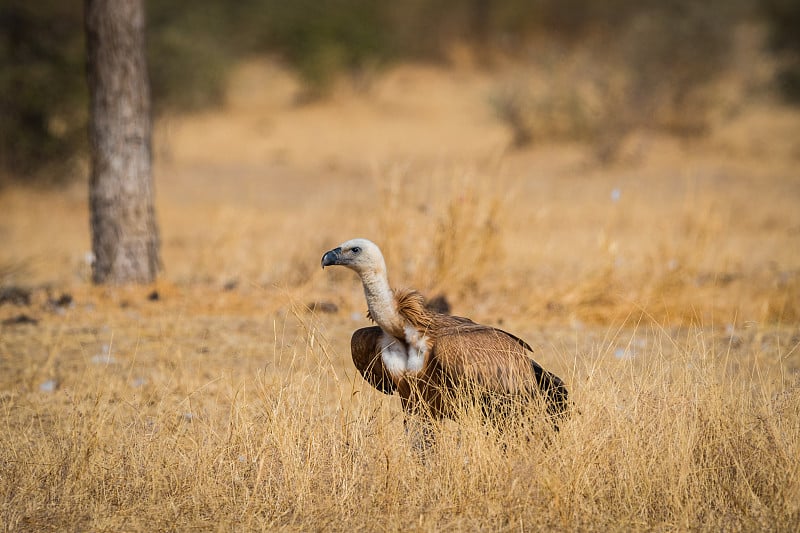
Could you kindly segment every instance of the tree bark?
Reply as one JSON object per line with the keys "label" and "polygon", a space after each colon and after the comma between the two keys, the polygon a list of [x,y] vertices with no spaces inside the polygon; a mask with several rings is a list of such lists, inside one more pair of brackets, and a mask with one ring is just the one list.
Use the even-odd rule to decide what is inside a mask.
{"label": "tree bark", "polygon": [[154,211],[151,154],[151,129],[150,100],[145,51],[145,18],[143,0],[85,0],[85,27],[87,39],[87,77],[90,99],[89,133],[91,150],[90,203],[90,219],[94,257],[93,278],[94,283],[146,283],[154,280],[160,266],[158,229]]}

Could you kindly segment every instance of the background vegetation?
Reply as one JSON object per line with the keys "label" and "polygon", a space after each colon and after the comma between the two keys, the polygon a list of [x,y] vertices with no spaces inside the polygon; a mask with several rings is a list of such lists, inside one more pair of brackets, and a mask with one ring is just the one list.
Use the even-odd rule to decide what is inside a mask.
{"label": "background vegetation", "polygon": [[[151,287],[104,287],[91,284],[86,181],[78,179],[58,187],[27,187],[35,174],[69,175],[62,165],[73,161],[80,175],[84,91],[81,22],[77,5],[2,1],[2,132],[5,181],[0,202],[0,531],[150,531],[154,530],[385,531],[799,531],[800,527],[800,125],[800,110],[776,98],[774,74],[792,66],[791,25],[768,33],[788,19],[794,3],[569,1],[249,2],[149,2],[151,74],[159,114],[154,131],[154,176],[164,269]],[[393,285],[447,296],[454,313],[513,332],[533,345],[537,361],[564,379],[579,410],[551,440],[536,429],[530,439],[488,431],[471,413],[437,428],[438,447],[422,462],[403,431],[399,399],[377,393],[359,377],[349,357],[352,330],[367,325],[363,291],[351,271],[319,268],[320,254],[354,235],[370,238],[382,246]]]}
{"label": "background vegetation", "polygon": [[[485,66],[509,56],[549,71],[554,63],[575,62],[575,68],[586,70],[580,88],[570,88],[555,78],[544,93],[531,89],[529,80],[517,80],[497,89],[493,104],[499,117],[513,129],[517,146],[552,138],[595,140],[608,130],[597,150],[602,160],[615,156],[617,139],[633,128],[647,126],[695,133],[703,131],[708,104],[703,88],[722,73],[730,58],[732,37],[743,24],[764,21],[769,28],[771,46],[784,62],[777,81],[787,95],[797,95],[797,3],[790,0],[739,0],[638,2],[622,0],[598,3],[585,0],[475,0],[470,2],[415,0],[398,5],[370,0],[335,0],[284,2],[269,0],[245,0],[234,4],[212,0],[193,2],[191,8],[170,1],[148,0],[149,61],[156,110],[190,110],[221,103],[228,71],[243,56],[268,53],[281,58],[301,75],[305,85],[298,101],[325,96],[338,76],[344,73],[365,87],[377,69],[399,59],[448,61],[454,45],[468,46]],[[0,59],[4,66],[0,79],[0,109],[4,124],[0,136],[0,163],[5,179],[27,179],[36,175],[63,180],[85,147],[86,98],[81,4],[47,0],[33,4],[19,0],[0,1]],[[618,70],[616,78],[607,76],[608,69]]]}

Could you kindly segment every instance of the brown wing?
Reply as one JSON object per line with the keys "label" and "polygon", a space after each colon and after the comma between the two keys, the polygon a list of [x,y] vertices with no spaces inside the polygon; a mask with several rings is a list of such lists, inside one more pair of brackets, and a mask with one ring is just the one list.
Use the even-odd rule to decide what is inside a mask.
{"label": "brown wing", "polygon": [[547,401],[548,410],[553,414],[561,413],[566,409],[568,392],[562,380],[555,375],[546,371],[529,356],[531,349],[526,342],[507,332],[458,317],[449,317],[446,323],[440,327],[432,350],[432,355],[445,373],[456,382],[471,382],[499,393],[542,393]]}
{"label": "brown wing", "polygon": [[526,346],[515,337],[497,329],[469,322],[461,322],[438,329],[431,356],[432,355],[445,373],[458,382],[472,382],[497,392],[515,393],[530,390],[535,383],[535,377],[531,364],[532,360],[527,356]]}
{"label": "brown wing", "polygon": [[392,394],[395,390],[395,386],[389,374],[385,369],[381,357],[379,340],[384,333],[379,326],[360,328],[354,332],[351,338],[351,353],[354,364],[366,381],[378,390],[386,394]]}

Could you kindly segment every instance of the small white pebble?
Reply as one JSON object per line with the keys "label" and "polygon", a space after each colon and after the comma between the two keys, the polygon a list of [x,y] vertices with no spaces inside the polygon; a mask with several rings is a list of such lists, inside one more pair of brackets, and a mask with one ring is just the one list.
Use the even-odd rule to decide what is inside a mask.
{"label": "small white pebble", "polygon": [[58,385],[57,381],[51,379],[41,383],[39,387],[40,391],[45,392],[54,392],[56,389]]}
{"label": "small white pebble", "polygon": [[615,358],[622,360],[627,360],[635,358],[635,353],[631,350],[623,348],[617,348],[614,353]]}
{"label": "small white pebble", "polygon": [[107,365],[116,363],[116,359],[112,356],[106,353],[100,354],[94,355],[91,359],[91,364],[102,365]]}

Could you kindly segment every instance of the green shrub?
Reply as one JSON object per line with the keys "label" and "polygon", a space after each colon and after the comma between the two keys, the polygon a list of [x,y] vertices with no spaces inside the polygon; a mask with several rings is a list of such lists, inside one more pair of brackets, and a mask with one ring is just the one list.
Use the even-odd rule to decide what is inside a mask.
{"label": "green shrub", "polygon": [[153,103],[157,113],[169,109],[184,111],[194,110],[218,104],[223,100],[226,74],[238,52],[234,16],[223,2],[201,1],[193,2],[190,8],[181,3],[151,0],[147,4],[148,30],[148,63]]}
{"label": "green shrub", "polygon": [[296,68],[306,85],[310,97],[320,96],[327,93],[337,73],[358,70],[366,64],[389,56],[389,42],[386,33],[383,4],[372,0],[299,0],[290,3],[278,1],[265,2],[262,20],[269,21],[260,29],[261,35],[255,47],[277,51]]}
{"label": "green shrub", "polygon": [[[85,125],[87,95],[84,71],[84,50],[81,9],[72,3],[55,0],[43,0],[35,4],[21,0],[6,0],[0,6],[0,80],[0,113],[3,123],[0,129],[0,165],[5,171],[26,175],[50,166],[54,161],[69,162],[71,155],[86,146]],[[48,174],[51,178],[58,179],[64,176],[62,167]]]}
{"label": "green shrub", "polygon": [[[490,101],[498,117],[510,127],[515,146],[542,141],[576,140],[593,143],[599,161],[613,161],[626,134],[636,128],[663,130],[682,135],[700,134],[707,128],[710,105],[707,88],[728,65],[735,25],[742,20],[744,3],[719,0],[698,3],[691,0],[675,0],[636,4],[620,0],[606,4],[586,4],[587,13],[574,19],[563,18],[563,5],[556,2],[540,2],[540,24],[549,23],[529,31],[549,33],[550,46],[541,48],[530,60],[531,72],[528,79],[518,78],[499,87]],[[566,4],[575,7],[581,0],[572,0]]]}
{"label": "green shrub", "polygon": [[800,0],[763,0],[763,11],[769,26],[771,48],[779,55],[781,64],[777,76],[778,87],[789,102],[800,103],[800,30]]}

